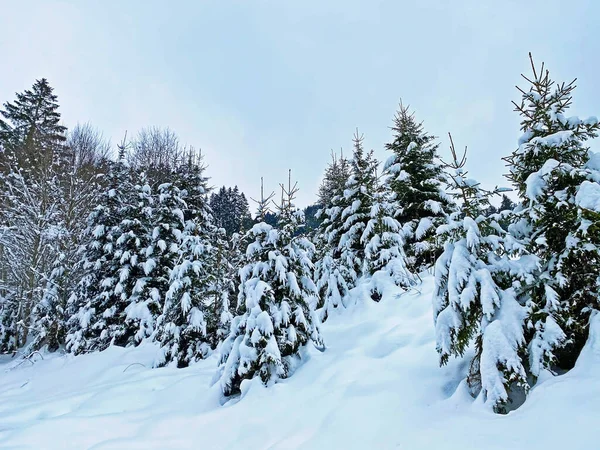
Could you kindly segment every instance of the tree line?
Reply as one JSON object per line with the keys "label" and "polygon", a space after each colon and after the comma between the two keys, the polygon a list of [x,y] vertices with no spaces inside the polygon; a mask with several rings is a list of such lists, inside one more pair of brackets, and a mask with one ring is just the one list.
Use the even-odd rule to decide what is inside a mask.
{"label": "tree line", "polygon": [[[538,68],[531,60],[532,70],[515,108],[522,119],[519,146],[505,158],[516,203],[506,196],[507,188],[485,189],[467,173],[467,152],[458,152],[449,136],[451,160],[439,159],[439,139],[428,133],[410,108],[401,103],[394,117],[387,161],[380,165],[357,130],[350,157],[334,154],[324,173],[316,204],[300,211],[294,204],[298,187],[290,176],[277,194],[261,192],[253,218],[246,197],[237,187],[212,190],[200,152],[182,145],[169,129],[149,128],[117,146],[118,154],[112,157],[110,144],[91,125],[80,125],[69,131],[60,122],[57,99],[45,78],[4,106],[0,125],[0,351],[25,356],[38,349],[61,350],[78,354],[102,350],[111,345],[131,346],[153,340],[160,349],[154,365],[184,367],[217,351],[221,355],[216,379],[226,396],[239,394],[243,380],[259,377],[266,385],[292,375],[309,343],[326,350],[319,326],[333,314],[351,306],[354,287],[366,282],[373,302],[381,300],[384,278],[407,290],[417,286],[426,272],[435,272],[434,327],[441,365],[453,357],[470,360],[466,381],[470,391],[499,413],[516,407],[543,373],[558,374],[571,369],[587,339],[589,316],[600,308],[600,161],[586,143],[598,135],[599,120],[566,116],[576,84],[554,82],[543,64]],[[492,205],[494,195],[502,199],[499,208]]]}

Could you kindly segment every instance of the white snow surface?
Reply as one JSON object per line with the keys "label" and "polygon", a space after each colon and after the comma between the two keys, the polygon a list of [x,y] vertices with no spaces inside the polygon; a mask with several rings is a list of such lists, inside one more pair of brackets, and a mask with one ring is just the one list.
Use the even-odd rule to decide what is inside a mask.
{"label": "white snow surface", "polygon": [[290,449],[565,449],[588,449],[597,448],[600,404],[600,313],[592,318],[591,337],[574,369],[559,377],[543,376],[523,406],[505,416],[493,414],[480,400],[471,399],[462,380],[467,364],[463,361],[451,361],[448,367],[439,368],[435,348],[431,304],[433,280],[429,275],[417,291],[404,293],[390,284],[384,285],[383,298],[378,304],[368,299],[368,284],[364,283],[353,291],[354,307],[332,315],[321,328],[328,348],[322,353],[312,348],[292,377],[266,389],[258,380],[243,385],[243,396],[222,405],[219,385],[210,386],[216,369],[218,354],[185,369],[168,368],[150,369],[158,348],[148,343],[135,348],[112,347],[99,353],[78,356],[46,355],[33,365],[27,362],[17,367],[15,359],[0,360],[0,448],[5,449]]}

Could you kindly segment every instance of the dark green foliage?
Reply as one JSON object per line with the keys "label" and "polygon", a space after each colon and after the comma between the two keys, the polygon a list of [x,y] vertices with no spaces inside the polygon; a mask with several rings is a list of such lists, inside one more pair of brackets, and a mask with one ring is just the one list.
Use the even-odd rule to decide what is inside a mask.
{"label": "dark green foliage", "polygon": [[424,131],[422,123],[416,121],[414,114],[409,111],[409,107],[400,104],[393,124],[394,139],[385,148],[393,153],[384,166],[387,188],[394,194],[397,205],[396,218],[404,228],[406,243],[405,249],[410,269],[417,273],[430,266],[441,251],[441,247],[435,238],[435,229],[444,219],[450,204],[443,188],[444,178],[443,171],[436,160],[438,144],[434,142],[435,138]]}
{"label": "dark green foliage", "polygon": [[529,317],[528,339],[532,374],[537,377],[543,369],[570,368],[587,338],[588,319],[591,311],[600,307],[597,275],[600,271],[600,234],[598,230],[598,212],[587,207],[585,196],[578,198],[585,185],[593,187],[598,181],[597,168],[589,165],[590,157],[586,141],[596,137],[600,129],[599,121],[594,118],[584,120],[566,116],[575,86],[574,82],[556,84],[543,67],[538,71],[532,61],[533,78],[526,78],[530,88],[522,91],[522,102],[515,105],[522,118],[521,129],[524,133],[519,142],[519,148],[506,159],[509,164],[509,177],[518,192],[521,204],[515,209],[512,226],[508,229],[526,242],[526,251],[540,258],[539,270],[532,274],[531,282],[522,285],[522,296],[528,299]]}
{"label": "dark green foliage", "polygon": [[217,226],[225,229],[228,236],[240,232],[244,229],[248,229],[251,225],[251,217],[248,202],[243,192],[240,192],[237,186],[233,188],[227,188],[223,186],[216,192],[211,195],[210,200],[210,206]]}
{"label": "dark green foliage", "polygon": [[19,167],[29,171],[50,166],[58,155],[66,139],[66,127],[60,125],[60,114],[58,110],[57,96],[53,93],[53,89],[44,77],[34,83],[31,89],[17,94],[14,103],[6,102],[0,113],[4,119],[0,119],[0,141],[8,154],[14,156]]}

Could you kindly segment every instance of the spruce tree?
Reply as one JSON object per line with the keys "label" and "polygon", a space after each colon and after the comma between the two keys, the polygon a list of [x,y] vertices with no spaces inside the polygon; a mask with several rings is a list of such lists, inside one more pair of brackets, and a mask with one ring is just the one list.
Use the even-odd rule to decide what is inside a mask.
{"label": "spruce tree", "polygon": [[519,247],[520,243],[513,240],[497,223],[499,215],[486,215],[490,197],[502,190],[484,191],[475,180],[468,178],[464,166],[466,162],[466,150],[462,158],[458,158],[452,143],[453,162],[449,164],[449,190],[460,206],[447,217],[447,222],[437,229],[444,243],[444,249],[435,265],[434,315],[437,347],[441,364],[446,364],[451,356],[462,357],[473,344],[476,351],[471,361],[467,382],[473,396],[481,395],[485,403],[498,412],[504,412],[512,391],[519,390],[527,391],[528,385],[526,368],[524,327],[526,310],[521,303],[515,288],[521,282],[528,280],[529,270],[536,265],[537,258],[522,256],[519,260],[510,257]]}
{"label": "spruce tree", "polygon": [[[311,256],[312,246],[305,239],[295,234],[301,223],[301,213],[295,210],[292,200],[296,189],[290,187],[283,195],[280,213],[282,227],[278,230],[263,222],[255,224],[245,237],[247,244],[244,267],[240,271],[241,282],[238,303],[239,314],[233,318],[229,335],[223,344],[219,374],[221,389],[226,397],[239,393],[241,381],[258,376],[267,385],[292,374],[301,356],[301,350],[311,341],[319,347],[323,345],[319,329],[319,321],[313,310],[313,304],[316,300],[316,288],[311,279]],[[268,206],[262,194],[259,203],[259,218],[264,218]]]}
{"label": "spruce tree", "polygon": [[[127,340],[125,345],[137,345],[154,333],[157,319],[164,311],[165,297],[170,288],[171,275],[177,264],[180,256],[185,227],[184,212],[186,205],[180,189],[172,183],[164,183],[159,185],[157,195],[154,199],[149,231],[148,245],[144,248],[142,262],[143,276],[137,280],[129,299],[129,303],[125,311],[126,315],[123,334]],[[190,243],[192,251],[196,248]]]}
{"label": "spruce tree", "polygon": [[66,127],[60,125],[60,116],[57,98],[47,80],[43,78],[34,83],[31,89],[16,94],[16,100],[12,103],[8,102],[4,104],[4,110],[0,110],[0,114],[4,119],[0,118],[0,141],[7,152],[16,158],[17,164],[26,171],[34,170],[49,166],[66,139],[65,135]]}
{"label": "spruce tree", "polygon": [[354,137],[354,146],[353,157],[351,161],[351,175],[345,187],[343,194],[345,207],[341,212],[341,229],[334,235],[333,242],[337,241],[337,249],[341,263],[345,266],[348,284],[353,287],[358,277],[368,272],[368,268],[365,266],[366,254],[365,242],[362,238],[370,219],[373,204],[377,189],[377,162],[373,155],[373,151],[365,152],[363,146],[364,137],[357,132]]}
{"label": "spruce tree", "polygon": [[182,239],[179,261],[174,267],[170,275],[169,288],[165,295],[164,311],[158,320],[156,339],[161,344],[161,349],[155,365],[162,366],[166,365],[172,361],[176,362],[177,367],[185,367],[194,362],[207,356],[211,350],[211,343],[208,335],[207,312],[207,303],[212,279],[211,275],[215,261],[212,244],[204,239],[198,232],[199,223],[190,219],[186,224]]}
{"label": "spruce tree", "polygon": [[394,194],[396,218],[404,229],[405,241],[405,251],[411,271],[418,273],[431,266],[442,249],[436,242],[435,230],[439,224],[443,223],[449,203],[444,191],[444,177],[443,172],[437,160],[437,146],[435,138],[424,131],[423,124],[417,121],[407,106],[401,103],[395,117],[392,129],[394,133],[393,141],[385,146],[393,153],[384,164],[385,181],[387,188]]}
{"label": "spruce tree", "polygon": [[521,89],[522,101],[514,106],[521,116],[522,136],[519,141],[519,147],[507,159],[510,171],[509,176],[520,198],[510,229],[511,233],[526,242],[526,251],[539,257],[541,263],[528,282],[521,287],[522,295],[527,299],[528,323],[527,336],[531,373],[536,378],[545,368],[551,371],[555,368],[570,369],[587,338],[590,311],[600,308],[597,275],[600,271],[598,248],[600,237],[597,224],[599,217],[593,201],[589,202],[598,192],[598,174],[590,155],[586,141],[596,137],[600,126],[595,117],[584,120],[565,116],[572,101],[575,80],[569,83],[554,83],[544,65],[538,70],[531,59],[533,75],[531,79],[524,76],[529,85],[529,89]]}
{"label": "spruce tree", "polygon": [[326,168],[320,185],[318,191],[318,201],[321,206],[330,205],[332,204],[334,198],[342,193],[349,178],[351,173],[351,168],[349,160],[344,157],[341,151],[339,156],[332,151],[331,157],[331,161]]}
{"label": "spruce tree", "polygon": [[[405,239],[401,225],[394,217],[393,203],[389,199],[389,193],[384,186],[378,185],[374,192],[368,221],[360,239],[365,249],[365,257],[363,274],[372,275],[379,271],[384,271],[394,280],[395,284],[406,288],[415,284],[416,278],[407,267],[407,260],[404,250]],[[381,297],[380,287],[374,285],[372,295],[375,300]]]}
{"label": "spruce tree", "polygon": [[239,233],[243,229],[247,229],[251,223],[251,217],[247,199],[243,193],[239,191],[238,187],[230,188],[222,187],[217,192],[212,194],[210,198],[210,204],[215,220],[215,224],[219,227],[224,229],[229,237],[234,233]]}
{"label": "spruce tree", "polygon": [[[130,213],[135,203],[135,190],[128,165],[122,151],[119,160],[109,164],[106,186],[99,199],[99,203],[90,214],[84,234],[87,241],[83,249],[81,260],[78,265],[81,271],[81,279],[69,299],[66,346],[67,350],[76,354],[105,349],[111,342],[114,335],[114,327],[118,326],[123,319],[117,311],[117,306],[122,304],[122,292],[116,291],[117,285],[122,285],[121,259],[124,259],[123,244],[117,241],[124,235],[122,223]],[[135,260],[137,255],[130,255]]]}
{"label": "spruce tree", "polygon": [[[351,205],[351,198],[346,196],[346,186],[351,177],[352,163],[340,154],[339,158],[332,153],[332,159],[325,171],[322,183],[319,189],[319,200],[323,207],[316,215],[322,221],[316,233],[315,239],[318,257],[315,266],[315,279],[320,293],[319,314],[322,321],[326,320],[332,312],[344,306],[344,299],[354,284],[356,274],[354,265],[348,266],[342,261],[342,252],[340,241],[344,229],[346,217],[342,215]],[[361,156],[364,151],[361,144]]]}
{"label": "spruce tree", "polygon": [[[205,357],[216,347],[218,340],[217,335],[220,322],[221,307],[212,303],[219,303],[225,283],[223,265],[227,264],[222,252],[224,245],[222,231],[215,226],[208,202],[208,180],[204,175],[204,167],[195,161],[194,166],[187,169],[187,176],[182,193],[185,199],[189,198],[190,185],[199,193],[192,198],[193,209],[186,204],[187,209],[194,212],[185,223],[175,265],[170,273],[168,290],[165,295],[163,311],[157,321],[157,330],[155,338],[162,347],[155,365],[164,366],[175,360],[177,367],[185,367],[194,362]],[[213,309],[220,310],[216,314]]]}

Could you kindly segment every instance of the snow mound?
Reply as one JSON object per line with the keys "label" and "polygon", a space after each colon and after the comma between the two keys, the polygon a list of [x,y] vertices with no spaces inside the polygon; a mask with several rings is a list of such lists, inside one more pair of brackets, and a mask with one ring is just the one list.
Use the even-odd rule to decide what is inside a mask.
{"label": "snow mound", "polygon": [[597,441],[597,420],[600,409],[600,313],[592,317],[590,338],[575,368],[564,376],[548,378],[534,388],[525,405],[505,416],[495,415],[468,395],[463,380],[466,363],[456,360],[440,370],[435,347],[431,305],[433,278],[426,277],[420,289],[404,293],[390,285],[384,288],[382,301],[376,303],[367,298],[367,283],[354,290],[354,307],[342,313],[332,315],[322,329],[328,349],[322,353],[312,348],[306,355],[305,362],[292,377],[267,389],[255,381],[242,385],[242,398],[222,404],[218,385],[211,386],[217,363],[217,355],[185,369],[166,368],[150,369],[158,348],[148,344],[135,348],[110,348],[103,352],[79,356],[45,356],[44,360],[16,367],[13,359],[0,364],[0,448],[21,449],[304,449],[530,449],[595,448]]}

